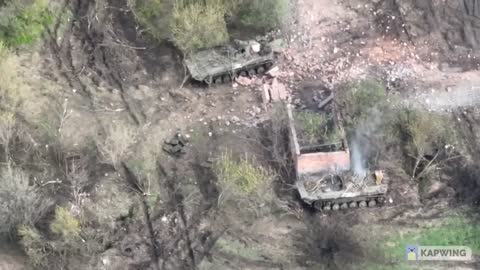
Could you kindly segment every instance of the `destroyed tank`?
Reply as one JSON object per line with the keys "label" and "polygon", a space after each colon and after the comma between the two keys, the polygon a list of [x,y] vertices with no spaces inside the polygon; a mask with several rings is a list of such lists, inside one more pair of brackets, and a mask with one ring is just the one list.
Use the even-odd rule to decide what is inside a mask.
{"label": "destroyed tank", "polygon": [[274,51],[270,45],[272,43],[252,41],[241,41],[237,40],[232,43],[224,46],[211,49],[202,50],[192,54],[185,59],[184,63],[188,70],[190,75],[194,80],[211,84],[230,83],[236,76],[253,76],[257,74],[262,74],[272,67],[274,59]]}
{"label": "destroyed tank", "polygon": [[[330,119],[332,122],[325,121],[325,128],[336,129],[337,134],[327,134],[326,129],[321,128],[328,139],[316,141],[309,137],[307,141],[302,137],[299,125],[300,120],[295,118],[291,105],[287,105],[289,125],[290,150],[292,154],[296,173],[295,185],[303,201],[319,210],[325,211],[352,208],[373,207],[384,203],[387,190],[384,173],[379,170],[371,172],[367,170],[360,172],[353,172],[349,148],[343,130],[338,125],[338,118],[334,111],[320,113],[320,119]],[[323,121],[310,121],[317,124]],[[334,110],[334,105],[329,106]]]}

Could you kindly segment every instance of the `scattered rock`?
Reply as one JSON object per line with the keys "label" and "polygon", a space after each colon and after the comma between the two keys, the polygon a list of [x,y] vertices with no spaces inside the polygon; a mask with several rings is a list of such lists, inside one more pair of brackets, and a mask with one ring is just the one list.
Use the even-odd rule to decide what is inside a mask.
{"label": "scattered rock", "polygon": [[240,122],[240,119],[236,116],[232,116],[231,118],[231,122],[236,123]]}
{"label": "scattered rock", "polygon": [[244,77],[238,77],[234,80],[239,84],[245,86],[250,86],[252,84],[252,80],[250,78]]}
{"label": "scattered rock", "polygon": [[266,73],[269,75],[273,77],[276,77],[280,75],[281,73],[278,66],[276,66],[272,68]]}
{"label": "scattered rock", "polygon": [[425,193],[425,197],[428,198],[432,198],[438,195],[444,191],[447,186],[443,183],[438,181],[433,181],[427,188]]}
{"label": "scattered rock", "polygon": [[278,81],[276,78],[274,78],[271,85],[270,90],[271,97],[272,101],[283,101],[287,100],[288,96],[285,85],[279,82]]}

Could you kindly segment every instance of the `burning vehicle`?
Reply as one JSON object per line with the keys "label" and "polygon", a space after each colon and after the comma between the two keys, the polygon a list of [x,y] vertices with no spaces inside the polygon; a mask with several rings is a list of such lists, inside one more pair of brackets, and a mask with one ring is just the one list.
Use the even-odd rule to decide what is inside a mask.
{"label": "burning vehicle", "polygon": [[326,211],[337,211],[341,209],[371,207],[384,203],[388,188],[386,176],[381,170],[370,171],[366,169],[362,170],[354,170],[352,165],[350,152],[344,131],[335,112],[335,105],[325,101],[318,111],[299,111],[293,110],[291,105],[287,105],[287,110],[289,121],[289,142],[296,173],[296,180],[295,184],[302,200],[319,210]]}

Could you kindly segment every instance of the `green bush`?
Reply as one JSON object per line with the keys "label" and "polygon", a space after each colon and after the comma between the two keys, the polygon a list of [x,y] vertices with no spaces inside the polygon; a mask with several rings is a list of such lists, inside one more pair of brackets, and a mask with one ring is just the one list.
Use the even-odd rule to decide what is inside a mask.
{"label": "green bush", "polygon": [[310,145],[316,141],[321,137],[323,137],[327,134],[328,128],[327,124],[328,120],[325,115],[313,112],[307,111],[300,111],[295,113],[295,118],[297,123],[300,128],[297,129],[299,133],[300,139],[305,139]]}
{"label": "green bush", "polygon": [[341,141],[344,136],[343,130],[341,128],[335,127],[334,122],[332,116],[320,113],[308,111],[299,111],[294,114],[297,131],[297,135],[301,144],[303,145],[306,144],[310,145],[315,144],[332,143],[336,143]]}
{"label": "green bush", "polygon": [[238,13],[237,15],[240,22],[243,26],[252,28],[258,30],[263,31],[267,31],[272,29],[281,27],[286,21],[290,6],[290,0],[242,0],[238,6]]}
{"label": "green bush", "polygon": [[0,60],[1,62],[8,53],[8,50],[6,45],[1,39],[0,41]]}
{"label": "green bush", "polygon": [[387,101],[386,90],[384,86],[381,83],[374,80],[365,80],[351,84],[345,91],[338,94],[338,100],[341,101],[343,109],[346,114],[346,125],[355,126],[366,119],[374,108],[381,109],[385,107]]}
{"label": "green bush", "polygon": [[219,0],[192,1],[184,0],[177,0],[174,6],[173,13],[173,18],[170,26],[174,43],[185,53],[189,53],[202,48],[207,48],[217,46],[226,43],[229,38],[225,20],[225,14],[226,10],[223,1]]}
{"label": "green bush", "polygon": [[31,44],[39,38],[45,29],[45,26],[51,24],[53,21],[53,16],[51,12],[48,8],[47,0],[35,0],[29,4],[25,4],[15,1],[8,2],[0,11],[0,38],[7,46],[11,47]]}
{"label": "green bush", "polygon": [[232,153],[228,151],[222,153],[220,157],[215,161],[214,168],[216,173],[222,190],[230,189],[235,193],[246,194],[250,194],[264,189],[271,181],[272,177],[269,171],[260,166],[255,165],[253,160],[246,155],[238,159],[235,159]]}
{"label": "green bush", "polygon": [[68,243],[74,242],[74,241],[79,239],[81,230],[80,225],[80,221],[75,217],[66,209],[61,207],[57,207],[55,213],[55,218],[50,225],[52,232],[62,237],[63,240]]}
{"label": "green bush", "polygon": [[128,0],[128,5],[133,11],[137,21],[141,24],[152,37],[160,42],[169,38],[171,34],[169,26],[172,18],[172,11],[174,4],[174,0]]}
{"label": "green bush", "polygon": [[432,148],[439,146],[444,146],[441,144],[452,143],[452,135],[446,127],[446,119],[440,115],[428,112],[410,109],[403,109],[398,115],[398,127],[402,137],[407,143],[406,147],[409,155],[422,156]]}
{"label": "green bush", "polygon": [[47,255],[46,250],[48,243],[44,238],[35,228],[28,226],[21,226],[18,230],[18,234],[20,237],[20,242],[25,252],[28,256],[30,262],[32,266],[40,268],[43,267],[47,267]]}

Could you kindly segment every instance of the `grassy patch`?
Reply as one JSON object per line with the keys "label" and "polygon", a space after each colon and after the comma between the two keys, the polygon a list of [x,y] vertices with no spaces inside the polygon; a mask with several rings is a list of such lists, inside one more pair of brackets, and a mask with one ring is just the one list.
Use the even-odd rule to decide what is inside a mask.
{"label": "grassy patch", "polygon": [[339,128],[335,127],[333,119],[330,115],[308,111],[299,111],[295,113],[294,117],[296,121],[296,125],[299,138],[301,144],[314,145],[312,144],[334,143],[339,142],[343,137],[343,130]]}
{"label": "grassy patch", "polygon": [[0,12],[0,39],[9,47],[13,47],[32,44],[41,36],[44,31],[46,26],[53,23],[53,15],[49,9],[48,4],[46,0],[35,0],[29,4],[25,4],[18,1],[14,1],[8,2],[6,6],[3,7]]}
{"label": "grassy patch", "polygon": [[263,255],[263,251],[255,247],[249,246],[247,246],[235,240],[228,240],[221,238],[216,243],[217,247],[221,250],[225,252],[236,256],[237,257],[245,258],[245,259],[257,261],[262,261],[264,260],[261,255]]}
{"label": "grassy patch", "polygon": [[387,101],[386,90],[382,84],[374,80],[364,80],[350,84],[345,91],[339,93],[337,100],[341,101],[342,109],[346,114],[346,124],[350,126],[355,126],[360,122],[366,119],[373,108],[381,108],[385,107]]}
{"label": "grassy patch", "polygon": [[51,230],[56,234],[62,237],[64,241],[68,242],[73,241],[80,239],[80,231],[81,233],[80,225],[80,221],[70,213],[70,211],[65,208],[57,207],[55,213],[55,218],[50,225]]}
{"label": "grassy patch", "polygon": [[147,32],[157,40],[162,41],[170,39],[185,53],[189,53],[199,49],[217,46],[227,42],[229,38],[225,20],[225,16],[228,6],[224,0],[207,0],[203,1],[193,0],[129,0],[128,4],[133,11],[138,22],[145,27]]}
{"label": "grassy patch", "polygon": [[397,127],[398,131],[405,141],[407,142],[406,149],[409,155],[419,156],[423,156],[433,148],[455,142],[455,135],[452,129],[446,129],[445,127],[449,126],[447,117],[439,114],[411,109],[403,109],[397,115]]}
{"label": "grassy patch", "polygon": [[416,230],[408,233],[395,235],[388,238],[384,245],[385,255],[393,259],[402,261],[405,256],[405,248],[407,244],[415,244],[427,246],[467,246],[471,248],[474,255],[480,255],[480,224],[472,222],[472,221],[464,217],[456,217],[454,218],[448,218],[436,223],[429,227]]}
{"label": "grassy patch", "polygon": [[145,27],[147,32],[155,39],[159,41],[162,41],[170,37],[170,32],[169,25],[172,18],[171,10],[173,9],[174,1],[172,0],[128,0],[128,6],[132,9],[137,20],[141,25]]}
{"label": "grassy patch", "polygon": [[132,10],[138,22],[158,41],[172,40],[178,48],[187,54],[203,48],[211,48],[228,42],[229,38],[226,17],[229,24],[238,25],[242,28],[264,32],[281,26],[286,20],[290,6],[290,0],[128,0],[128,5]]}
{"label": "grassy patch", "polygon": [[217,46],[225,43],[229,40],[225,19],[225,6],[221,0],[209,0],[196,2],[189,1],[177,0],[173,10],[173,19],[171,25],[172,35],[174,43],[185,53],[189,53],[202,48],[207,48]]}
{"label": "grassy patch", "polygon": [[267,31],[272,29],[281,27],[286,22],[289,10],[290,10],[290,0],[243,0],[238,6],[238,17],[240,24],[244,27],[252,28],[261,31]]}
{"label": "grassy patch", "polygon": [[48,266],[47,263],[47,254],[45,251],[47,247],[48,243],[46,239],[42,236],[38,230],[33,227],[23,225],[18,228],[18,234],[22,240],[20,242],[26,253],[29,259],[29,261],[33,267],[43,268]]}
{"label": "grassy patch", "polygon": [[250,194],[263,189],[267,185],[271,182],[272,177],[268,170],[254,163],[256,162],[246,154],[238,159],[235,159],[231,152],[226,151],[222,153],[215,163],[214,168],[219,178],[219,181],[223,189],[233,189],[235,193]]}

